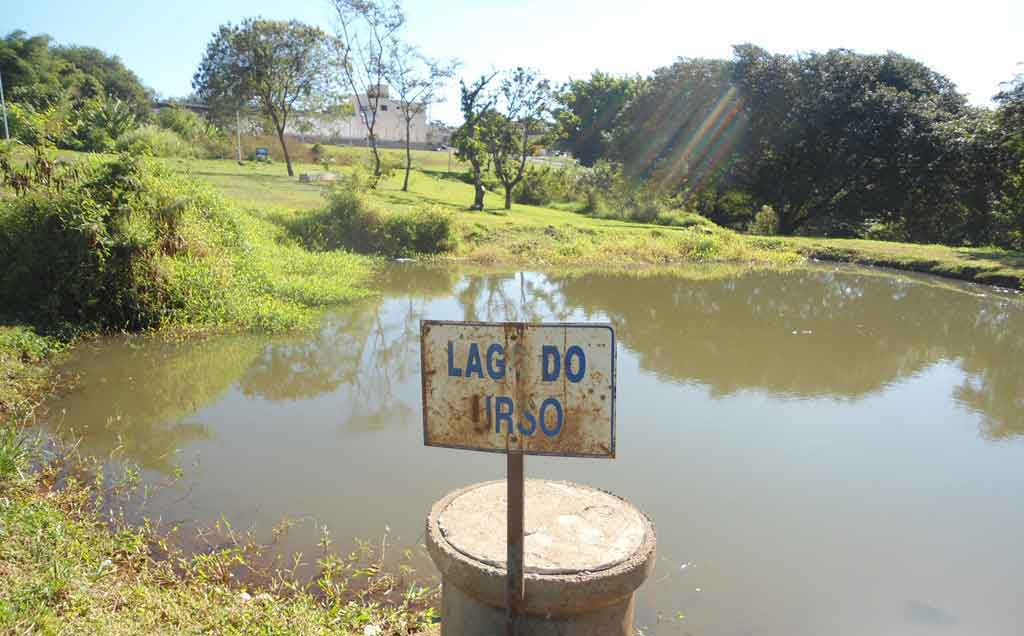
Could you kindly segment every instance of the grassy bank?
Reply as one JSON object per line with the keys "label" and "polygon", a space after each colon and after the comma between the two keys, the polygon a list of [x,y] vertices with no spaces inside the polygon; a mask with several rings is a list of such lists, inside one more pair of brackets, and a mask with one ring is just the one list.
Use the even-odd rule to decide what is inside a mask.
{"label": "grassy bank", "polygon": [[[578,206],[563,204],[547,207],[516,204],[511,212],[501,209],[501,193],[489,193],[484,212],[466,212],[467,203],[472,200],[472,188],[458,177],[464,167],[454,160],[449,173],[446,152],[416,151],[409,192],[402,192],[400,174],[386,180],[369,196],[388,209],[402,209],[428,204],[445,208],[457,215],[464,240],[452,258],[478,263],[572,267],[598,267],[721,261],[749,261],[762,264],[788,263],[807,258],[895,268],[1016,289],[1024,288],[1024,254],[993,248],[964,248],[859,240],[787,237],[755,237],[726,231],[693,214],[684,227],[657,227],[619,220],[594,218],[574,211]],[[176,162],[179,170],[190,171],[245,207],[256,209],[275,208],[297,214],[323,206],[320,186],[286,178],[280,165],[249,164],[242,166],[226,161]],[[349,148],[343,151],[347,164],[356,164],[363,149]],[[324,169],[312,164],[301,164],[298,171],[316,173]]]}
{"label": "grassy bank", "polygon": [[[176,634],[354,634],[362,636],[369,630],[379,636],[415,633],[431,623],[433,613],[427,606],[433,592],[407,583],[384,572],[374,554],[367,551],[344,557],[330,551],[326,540],[321,555],[307,555],[316,564],[317,578],[308,584],[301,584],[284,569],[269,570],[258,566],[261,546],[233,535],[216,548],[191,557],[176,551],[158,531],[102,521],[97,486],[77,482],[67,475],[81,473],[11,427],[0,425],[0,634],[79,634],[83,635]],[[252,571],[261,574],[249,584],[237,581]]]}
{"label": "grassy bank", "polygon": [[992,247],[953,247],[942,245],[924,245],[863,240],[846,239],[786,238],[779,240],[781,244],[810,258],[892,268],[925,273],[948,278],[1015,289],[1024,289],[1024,254]]}

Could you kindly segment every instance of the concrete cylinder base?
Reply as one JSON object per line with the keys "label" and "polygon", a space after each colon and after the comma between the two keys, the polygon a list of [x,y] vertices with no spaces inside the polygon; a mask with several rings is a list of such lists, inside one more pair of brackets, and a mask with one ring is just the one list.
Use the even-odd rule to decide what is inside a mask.
{"label": "concrete cylinder base", "polygon": [[[634,623],[634,592],[653,571],[656,541],[652,522],[628,502],[600,490],[568,482],[529,480],[525,481],[525,608],[519,624],[521,635],[553,635],[632,636]],[[505,530],[506,516],[505,481],[479,483],[453,492],[434,504],[427,521],[427,547],[443,578],[442,631],[442,636],[505,635]]]}

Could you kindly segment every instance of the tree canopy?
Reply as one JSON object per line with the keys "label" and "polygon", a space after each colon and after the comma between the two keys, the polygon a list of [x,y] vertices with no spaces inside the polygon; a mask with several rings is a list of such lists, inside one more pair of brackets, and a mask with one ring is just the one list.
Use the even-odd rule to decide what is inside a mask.
{"label": "tree canopy", "polygon": [[200,98],[216,110],[232,110],[245,106],[257,109],[271,121],[279,139],[286,160],[289,177],[294,173],[285,138],[285,132],[290,115],[305,104],[319,99],[327,89],[331,69],[328,37],[321,29],[295,21],[276,21],[250,18],[237,25],[225,24],[215,33],[193,78],[193,87]]}
{"label": "tree canopy", "polygon": [[999,110],[972,107],[951,81],[920,62],[899,54],[866,55],[843,49],[794,55],[773,54],[753,44],[736,45],[731,59],[680,59],[642,79],[615,78],[595,71],[590,80],[571,82],[562,90],[557,120],[573,154],[583,165],[610,159],[638,184],[723,223],[748,222],[754,211],[768,205],[781,232],[834,236],[864,236],[872,228],[883,228],[885,237],[902,240],[1014,245],[1022,221],[1021,170],[1024,90],[1019,78],[996,97]]}
{"label": "tree canopy", "polygon": [[0,43],[0,72],[3,78],[5,96],[8,100],[38,109],[43,109],[63,99],[113,98],[122,101],[139,117],[148,111],[151,93],[131,70],[116,56],[111,56],[96,48],[81,46],[56,46],[48,35],[29,36],[21,30],[9,33]]}

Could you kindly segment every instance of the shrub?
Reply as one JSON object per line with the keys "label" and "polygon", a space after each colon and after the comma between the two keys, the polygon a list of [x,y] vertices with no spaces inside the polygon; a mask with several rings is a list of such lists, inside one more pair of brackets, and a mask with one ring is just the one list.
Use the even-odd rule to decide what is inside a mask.
{"label": "shrub", "polygon": [[333,250],[343,248],[365,253],[378,254],[391,257],[441,253],[454,249],[457,244],[456,220],[452,213],[437,207],[426,207],[400,211],[385,211],[368,200],[358,188],[346,187],[342,184],[332,190],[327,207],[322,211],[293,222],[292,229],[309,247],[319,250]]}
{"label": "shrub", "polygon": [[184,183],[161,166],[148,164],[124,154],[115,161],[87,165],[79,182],[59,188],[37,189],[0,204],[0,260],[7,264],[0,273],[0,306],[15,308],[31,319],[50,325],[69,323],[121,329],[139,329],[157,325],[175,303],[159,264],[159,257],[183,251],[187,244],[179,229],[185,209],[199,204]]}
{"label": "shrub", "polygon": [[516,186],[513,195],[516,202],[531,205],[545,205],[555,202],[567,201],[571,198],[575,187],[576,176],[568,170],[563,168],[556,169],[546,166],[541,167],[530,167],[524,174],[522,181]]}
{"label": "shrub", "polygon": [[774,235],[778,233],[780,220],[774,209],[768,205],[763,205],[756,214],[753,220],[750,224],[748,231],[753,234],[768,235]]}
{"label": "shrub", "polygon": [[153,125],[146,125],[133,130],[118,138],[116,145],[116,150],[138,156],[168,157],[195,158],[197,153],[193,147],[176,132]]}

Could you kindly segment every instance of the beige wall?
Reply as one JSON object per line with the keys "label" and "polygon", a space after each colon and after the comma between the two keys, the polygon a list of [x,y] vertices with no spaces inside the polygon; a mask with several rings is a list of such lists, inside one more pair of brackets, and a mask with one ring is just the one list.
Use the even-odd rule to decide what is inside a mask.
{"label": "beige wall", "polygon": [[[332,118],[313,113],[307,114],[295,114],[286,129],[286,134],[358,140],[367,139],[368,131],[358,108],[355,97],[349,97],[354,115],[343,118]],[[400,108],[400,102],[389,99],[379,99],[375,128],[377,138],[386,142],[405,142],[405,120]],[[425,144],[428,140],[428,133],[425,107],[415,115],[411,124],[410,139],[413,143]],[[308,122],[310,130],[304,130],[298,122]],[[368,100],[362,99],[364,107],[369,107]]]}

